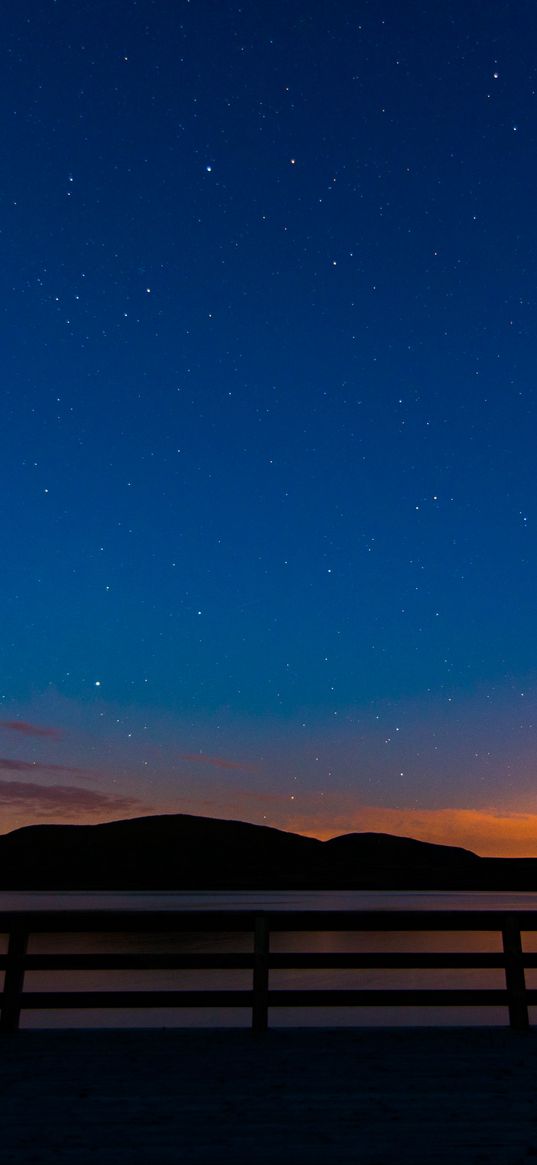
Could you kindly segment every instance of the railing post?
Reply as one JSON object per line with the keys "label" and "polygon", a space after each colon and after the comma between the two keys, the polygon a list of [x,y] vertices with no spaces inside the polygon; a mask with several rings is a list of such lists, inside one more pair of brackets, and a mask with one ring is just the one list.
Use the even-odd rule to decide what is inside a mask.
{"label": "railing post", "polygon": [[253,991],[252,1022],[252,1031],[257,1033],[266,1031],[268,1026],[268,988],[269,968],[268,964],[269,944],[269,930],[268,921],[265,915],[255,915],[254,946]]}
{"label": "railing post", "polygon": [[505,957],[505,971],[510,1027],[517,1030],[527,1030],[529,1026],[529,1021],[520,928],[515,918],[510,918],[505,923],[502,929],[503,948]]}
{"label": "railing post", "polygon": [[28,940],[28,934],[25,930],[13,929],[9,936],[9,940],[4,981],[2,1008],[0,1019],[0,1032],[13,1032],[18,1029],[21,1008],[25,968],[25,958]]}

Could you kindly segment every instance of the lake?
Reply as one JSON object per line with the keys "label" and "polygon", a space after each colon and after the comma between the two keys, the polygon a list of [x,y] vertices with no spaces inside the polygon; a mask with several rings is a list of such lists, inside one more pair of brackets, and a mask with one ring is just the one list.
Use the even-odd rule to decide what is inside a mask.
{"label": "lake", "polygon": [[[68,893],[0,892],[0,910],[68,909],[199,910],[231,909],[300,910],[537,910],[537,893],[301,891],[164,893],[76,892]],[[341,1026],[506,1025],[507,1016],[504,1008],[328,1008],[272,1008],[270,1026]],[[498,933],[426,933],[416,932],[345,933],[331,932],[272,935],[272,951],[501,951],[501,939]],[[362,969],[357,970],[271,971],[270,986],[282,989],[305,987],[405,987],[504,987],[504,973],[498,969],[476,970]],[[129,988],[159,988],[251,987],[251,971],[160,970],[152,971],[125,971],[27,972],[25,983],[27,990]],[[21,1027],[136,1027],[249,1026],[250,1015],[245,1009],[154,1009],[146,1012],[127,1008],[119,1010],[22,1012]],[[205,935],[194,932],[174,936],[101,934],[35,935],[30,939],[29,953],[94,951],[102,953],[164,950],[189,951],[252,951],[251,935]],[[537,951],[537,933],[523,936],[524,950]],[[526,971],[527,986],[537,987],[537,971]]]}

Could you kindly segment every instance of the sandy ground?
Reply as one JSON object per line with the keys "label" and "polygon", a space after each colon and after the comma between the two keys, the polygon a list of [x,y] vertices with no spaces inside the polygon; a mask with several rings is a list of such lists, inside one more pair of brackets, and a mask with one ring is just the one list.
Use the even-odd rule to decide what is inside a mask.
{"label": "sandy ground", "polygon": [[537,1032],[513,1033],[507,1029],[422,1029],[273,1030],[259,1037],[241,1030],[27,1031],[0,1037],[0,1157],[3,1165],[15,1162],[63,1165],[172,1165],[218,1165],[221,1161],[242,1165],[400,1165],[407,1162],[413,1165],[514,1165],[537,1162]]}

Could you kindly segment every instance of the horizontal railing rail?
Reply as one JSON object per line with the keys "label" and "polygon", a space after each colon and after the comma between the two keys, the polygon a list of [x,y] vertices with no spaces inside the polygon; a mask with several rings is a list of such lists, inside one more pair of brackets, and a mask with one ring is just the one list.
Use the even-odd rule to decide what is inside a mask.
{"label": "horizontal railing rail", "polygon": [[[266,1030],[270,1007],[326,1007],[431,1006],[506,1007],[511,1027],[524,1031],[529,1025],[529,1006],[537,1003],[537,989],[527,988],[524,970],[537,967],[537,953],[522,951],[522,932],[537,932],[537,911],[388,911],[223,911],[35,910],[0,912],[0,933],[8,936],[7,952],[0,959],[5,981],[0,996],[0,1031],[11,1032],[18,1028],[21,1010],[69,1009],[238,1007],[250,1009],[254,1031]],[[345,932],[368,933],[405,932],[492,932],[501,935],[502,949],[496,952],[292,951],[281,952],[270,950],[271,935],[297,933]],[[275,988],[270,985],[270,971],[287,970],[500,969],[505,975],[505,987],[417,988],[332,987],[328,988]],[[94,990],[25,990],[26,972],[132,971],[181,970],[239,970],[252,972],[251,988],[110,989]],[[31,936],[49,934],[57,941],[61,935],[159,935],[165,938],[188,934],[215,936],[252,935],[252,951],[134,952],[33,953],[27,949]]]}

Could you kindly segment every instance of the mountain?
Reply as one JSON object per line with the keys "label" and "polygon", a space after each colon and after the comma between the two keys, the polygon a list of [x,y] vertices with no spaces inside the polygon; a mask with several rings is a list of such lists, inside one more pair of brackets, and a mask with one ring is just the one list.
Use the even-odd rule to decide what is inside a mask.
{"label": "mountain", "polygon": [[352,833],[333,838],[324,843],[325,853],[329,854],[332,864],[360,863],[373,867],[398,867],[407,868],[456,867],[472,865],[480,860],[476,854],[462,848],[423,842],[410,838],[371,832],[367,833]]}
{"label": "mountain", "polygon": [[427,843],[410,838],[374,833],[351,833],[324,841],[245,822],[186,815],[161,815],[90,825],[32,825],[0,837],[0,889],[151,889],[156,890],[239,889],[537,889],[537,859],[487,859],[461,848]]}
{"label": "mountain", "polygon": [[303,884],[304,873],[313,869],[323,844],[316,840],[270,828],[246,823],[185,815],[165,815],[139,818],[94,825],[32,825],[0,837],[0,888],[186,889]]}

